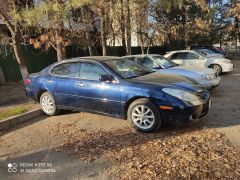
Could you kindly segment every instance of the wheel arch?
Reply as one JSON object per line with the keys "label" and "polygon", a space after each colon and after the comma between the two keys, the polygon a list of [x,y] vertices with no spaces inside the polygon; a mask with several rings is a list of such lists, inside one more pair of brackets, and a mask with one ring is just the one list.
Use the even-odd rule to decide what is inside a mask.
{"label": "wheel arch", "polygon": [[210,63],[208,66],[209,69],[211,67],[209,66],[217,65],[221,67],[222,70],[222,68],[221,64],[217,63]]}
{"label": "wheel arch", "polygon": [[127,119],[127,112],[129,107],[131,103],[139,99],[144,98],[151,100],[149,99],[151,98],[144,96],[135,96],[131,98],[124,104],[124,110],[123,108],[124,111],[123,116],[124,114],[124,119]]}
{"label": "wheel arch", "polygon": [[40,102],[40,98],[43,93],[48,92],[48,90],[46,89],[42,89],[38,91],[37,96],[37,101]]}

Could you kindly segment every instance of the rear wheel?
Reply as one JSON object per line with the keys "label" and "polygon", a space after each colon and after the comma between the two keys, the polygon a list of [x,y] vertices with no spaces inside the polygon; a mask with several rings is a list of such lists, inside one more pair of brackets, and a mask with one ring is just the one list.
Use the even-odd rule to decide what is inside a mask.
{"label": "rear wheel", "polygon": [[59,111],[60,110],[57,110],[54,98],[52,96],[49,92],[45,92],[41,95],[40,100],[40,104],[42,109],[45,114],[52,116],[52,115],[56,115]]}
{"label": "rear wheel", "polygon": [[216,71],[218,75],[222,73],[222,69],[220,65],[214,64],[212,65],[210,65],[209,68],[211,68],[215,70],[216,70]]}
{"label": "rear wheel", "polygon": [[156,131],[161,125],[161,120],[159,111],[155,105],[148,99],[144,98],[141,98],[131,103],[128,109],[128,119],[131,123],[132,127],[136,130],[142,132],[149,132]]}

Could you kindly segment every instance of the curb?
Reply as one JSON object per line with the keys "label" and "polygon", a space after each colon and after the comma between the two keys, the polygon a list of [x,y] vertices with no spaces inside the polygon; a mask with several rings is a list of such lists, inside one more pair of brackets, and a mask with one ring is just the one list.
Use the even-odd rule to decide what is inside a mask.
{"label": "curb", "polygon": [[31,111],[30,111],[19,115],[8,118],[0,121],[0,130],[7,130],[15,126],[25,122],[29,120],[31,120],[31,119],[43,114],[42,110],[40,109],[36,109]]}

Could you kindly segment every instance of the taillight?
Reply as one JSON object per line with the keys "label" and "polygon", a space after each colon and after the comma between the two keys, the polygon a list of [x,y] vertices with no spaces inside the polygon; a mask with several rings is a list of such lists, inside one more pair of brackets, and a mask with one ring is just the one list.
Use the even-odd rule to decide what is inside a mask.
{"label": "taillight", "polygon": [[31,83],[30,79],[27,78],[25,81],[25,85],[29,85]]}

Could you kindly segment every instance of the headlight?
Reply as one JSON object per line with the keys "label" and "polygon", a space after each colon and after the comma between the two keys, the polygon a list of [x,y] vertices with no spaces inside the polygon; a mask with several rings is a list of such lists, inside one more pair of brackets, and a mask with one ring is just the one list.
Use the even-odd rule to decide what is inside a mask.
{"label": "headlight", "polygon": [[187,91],[178,89],[168,88],[163,88],[162,91],[170,95],[182,100],[190,103],[194,105],[198,105],[202,104],[202,100],[196,95]]}
{"label": "headlight", "polygon": [[202,75],[202,79],[207,80],[211,80],[211,77],[208,75]]}
{"label": "headlight", "polygon": [[209,74],[205,75],[202,75],[202,79],[207,80],[211,80],[216,78],[216,75],[214,74]]}

